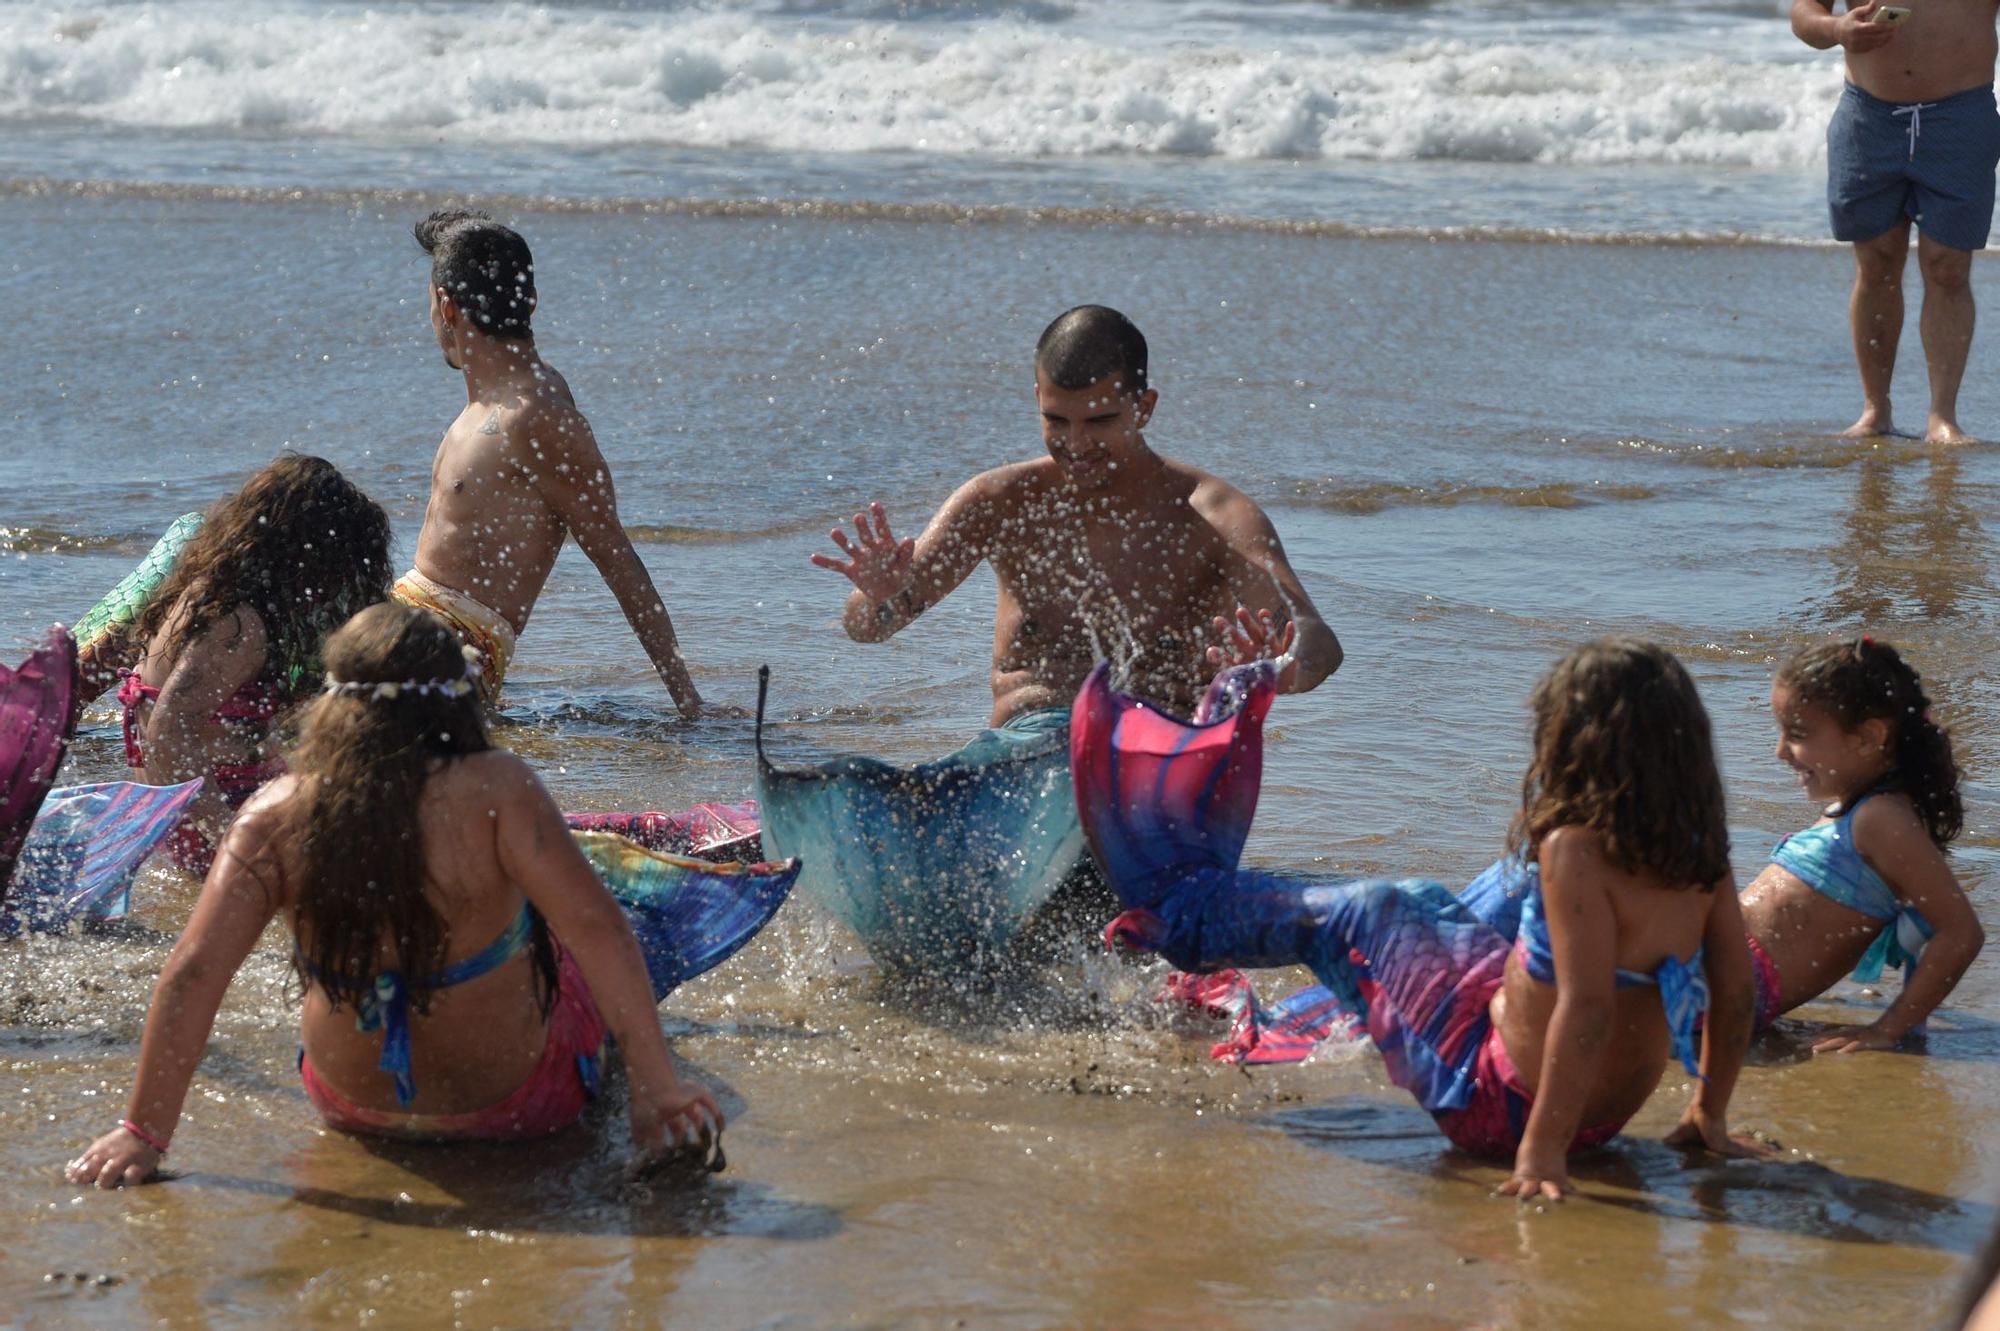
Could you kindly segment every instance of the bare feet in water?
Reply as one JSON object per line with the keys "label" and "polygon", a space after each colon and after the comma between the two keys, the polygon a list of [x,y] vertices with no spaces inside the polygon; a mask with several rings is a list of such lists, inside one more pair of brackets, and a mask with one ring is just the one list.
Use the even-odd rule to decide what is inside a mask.
{"label": "bare feet in water", "polygon": [[1933,413],[1929,419],[1925,435],[1925,442],[1933,444],[1959,445],[1974,444],[1980,442],[1960,429],[1955,420]]}
{"label": "bare feet in water", "polygon": [[1842,438],[1894,437],[1898,434],[1893,423],[1891,405],[1885,401],[1880,404],[1868,404],[1854,424],[1840,434]]}

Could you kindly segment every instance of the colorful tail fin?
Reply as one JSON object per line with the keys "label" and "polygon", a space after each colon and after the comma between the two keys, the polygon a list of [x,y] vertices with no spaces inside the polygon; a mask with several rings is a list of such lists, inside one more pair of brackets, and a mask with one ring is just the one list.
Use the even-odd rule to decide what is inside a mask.
{"label": "colorful tail fin", "polygon": [[203,523],[204,514],[196,512],[183,515],[172,523],[142,560],[95,606],[78,621],[74,630],[84,693],[93,698],[117,682],[119,665],[137,665],[138,645],[129,641],[128,633],[177,564],[184,549]]}
{"label": "colorful tail fin", "polygon": [[801,890],[855,932],[881,968],[906,974],[960,975],[969,968],[1002,964],[1027,922],[1079,863],[1085,850],[1069,780],[1068,714],[1059,710],[1023,715],[935,762],[903,767],[860,756],[837,757],[805,767],[778,767],[765,754],[763,721],[769,673],[760,670],[757,742],[759,804],[767,852],[804,857]]}
{"label": "colorful tail fin", "polygon": [[199,780],[161,788],[123,781],[51,790],[21,850],[10,900],[0,906],[0,936],[9,936],[24,928],[42,932],[62,931],[75,919],[121,919],[129,910],[132,881],[139,865],[173,829],[203,784]]}
{"label": "colorful tail fin", "polygon": [[653,851],[613,833],[584,831],[574,834],[581,850],[624,908],[644,954],[656,1000],[734,955],[776,914],[798,878],[801,862],[751,864],[710,862]]}
{"label": "colorful tail fin", "polygon": [[1276,692],[1276,673],[1268,662],[1228,670],[1213,683],[1193,721],[1184,721],[1111,687],[1108,665],[1101,664],[1089,675],[1072,708],[1070,735],[1072,778],[1084,831],[1104,873],[1127,907],[1152,909],[1189,866],[1201,865],[1229,871],[1237,867],[1255,810],[1262,773],[1262,724]]}

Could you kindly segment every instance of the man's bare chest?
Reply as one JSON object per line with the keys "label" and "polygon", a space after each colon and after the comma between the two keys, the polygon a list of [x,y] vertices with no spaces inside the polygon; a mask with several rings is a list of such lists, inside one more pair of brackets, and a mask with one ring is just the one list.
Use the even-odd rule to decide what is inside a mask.
{"label": "man's bare chest", "polygon": [[1205,610],[1227,586],[1227,549],[1211,526],[1196,522],[1104,524],[1060,530],[998,562],[999,575],[1018,603],[1047,619],[1147,621],[1163,616],[1176,619],[1189,610]]}
{"label": "man's bare chest", "polygon": [[433,460],[432,479],[433,498],[461,497],[473,503],[489,503],[531,494],[534,489],[532,472],[520,461],[514,442],[501,430],[482,428],[475,420],[470,426],[463,417],[444,437]]}

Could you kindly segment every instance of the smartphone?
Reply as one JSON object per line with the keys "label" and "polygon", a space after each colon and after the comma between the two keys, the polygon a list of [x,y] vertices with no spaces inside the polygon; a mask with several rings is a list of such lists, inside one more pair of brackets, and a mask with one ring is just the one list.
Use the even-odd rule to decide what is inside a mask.
{"label": "smartphone", "polygon": [[1906,7],[1884,5],[1877,9],[1870,20],[1871,23],[1884,26],[1895,26],[1901,24],[1911,16],[1912,10]]}

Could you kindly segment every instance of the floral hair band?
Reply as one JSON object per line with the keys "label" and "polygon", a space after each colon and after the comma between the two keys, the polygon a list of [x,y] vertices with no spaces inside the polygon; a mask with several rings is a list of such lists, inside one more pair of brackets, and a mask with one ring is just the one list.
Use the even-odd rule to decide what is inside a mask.
{"label": "floral hair band", "polygon": [[465,670],[459,677],[424,680],[386,681],[343,681],[330,675],[325,678],[323,689],[325,694],[368,698],[377,701],[394,700],[405,694],[459,698],[472,694],[482,673],[476,652],[468,647],[465,651]]}

